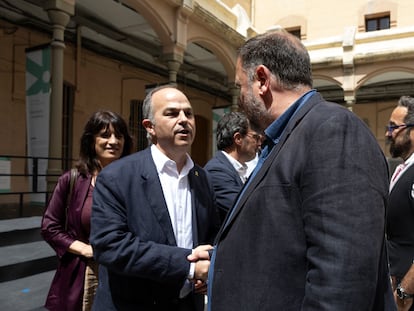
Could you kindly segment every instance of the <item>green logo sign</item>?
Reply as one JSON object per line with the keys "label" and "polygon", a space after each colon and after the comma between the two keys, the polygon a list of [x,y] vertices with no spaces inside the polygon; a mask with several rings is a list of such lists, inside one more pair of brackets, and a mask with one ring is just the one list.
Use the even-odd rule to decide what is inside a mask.
{"label": "green logo sign", "polygon": [[29,87],[27,90],[26,95],[31,96],[29,95],[34,95],[40,93],[48,93],[50,89],[50,67],[51,53],[50,48],[40,50],[41,56],[41,64],[34,61],[29,57],[26,58],[26,70],[35,80]]}

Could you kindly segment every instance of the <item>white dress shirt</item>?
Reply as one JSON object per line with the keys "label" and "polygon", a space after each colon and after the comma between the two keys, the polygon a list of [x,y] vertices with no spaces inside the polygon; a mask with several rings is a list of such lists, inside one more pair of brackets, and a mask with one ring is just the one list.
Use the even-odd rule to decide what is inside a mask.
{"label": "white dress shirt", "polygon": [[226,157],[227,158],[238,173],[242,182],[245,183],[245,180],[246,182],[248,176],[247,174],[247,170],[248,168],[246,164],[242,164],[226,152],[222,150],[221,151]]}
{"label": "white dress shirt", "polygon": [[[180,173],[178,172],[176,162],[169,158],[154,145],[151,145],[151,151],[152,157],[155,163],[165,199],[174,233],[178,247],[193,249],[192,226],[192,206],[191,193],[189,187],[188,174],[195,164],[187,154],[187,160]],[[185,297],[193,289],[189,281],[186,281],[180,293],[180,297]],[[194,274],[195,263],[191,263],[188,278],[192,278]],[[152,195],[160,195],[155,193]]]}
{"label": "white dress shirt", "polygon": [[247,162],[246,161],[247,169],[246,176],[249,177],[255,168],[258,162],[259,158],[259,154],[260,153],[256,152],[255,158]]}

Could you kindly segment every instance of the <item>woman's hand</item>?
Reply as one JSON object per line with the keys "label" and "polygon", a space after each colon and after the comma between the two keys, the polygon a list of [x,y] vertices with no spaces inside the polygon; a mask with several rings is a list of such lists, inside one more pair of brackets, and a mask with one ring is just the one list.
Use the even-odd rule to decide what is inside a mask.
{"label": "woman's hand", "polygon": [[93,256],[93,250],[91,245],[89,244],[87,244],[78,240],[75,240],[69,247],[69,252],[86,257],[87,258],[92,258]]}

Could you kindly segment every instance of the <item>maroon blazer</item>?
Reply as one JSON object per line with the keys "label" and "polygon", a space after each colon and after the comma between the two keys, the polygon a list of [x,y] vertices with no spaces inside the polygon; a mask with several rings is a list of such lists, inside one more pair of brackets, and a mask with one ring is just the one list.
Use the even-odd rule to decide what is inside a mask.
{"label": "maroon blazer", "polygon": [[58,267],[50,288],[47,298],[45,306],[48,310],[65,311],[77,311],[82,310],[82,302],[86,261],[84,257],[76,255],[67,251],[69,247],[75,240],[79,240],[88,243],[89,238],[82,228],[81,221],[81,214],[84,203],[86,199],[91,181],[91,176],[79,175],[73,188],[72,196],[68,212],[68,228],[65,232],[65,207],[67,198],[69,191],[70,171],[67,171],[59,178],[50,200],[43,216],[41,227],[41,234],[44,239],[55,251],[59,260]]}

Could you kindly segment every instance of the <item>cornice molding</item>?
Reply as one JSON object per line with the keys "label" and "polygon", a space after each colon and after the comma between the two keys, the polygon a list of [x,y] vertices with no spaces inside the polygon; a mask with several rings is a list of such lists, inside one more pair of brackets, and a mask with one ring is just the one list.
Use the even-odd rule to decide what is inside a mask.
{"label": "cornice molding", "polygon": [[199,4],[195,2],[194,5],[194,12],[191,16],[192,21],[202,24],[211,31],[217,35],[222,38],[227,42],[231,43],[232,46],[237,47],[241,46],[245,41],[247,39],[233,28],[224,22],[220,20],[211,12],[206,9]]}

